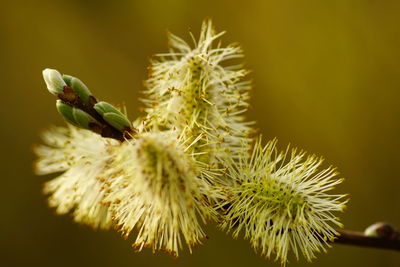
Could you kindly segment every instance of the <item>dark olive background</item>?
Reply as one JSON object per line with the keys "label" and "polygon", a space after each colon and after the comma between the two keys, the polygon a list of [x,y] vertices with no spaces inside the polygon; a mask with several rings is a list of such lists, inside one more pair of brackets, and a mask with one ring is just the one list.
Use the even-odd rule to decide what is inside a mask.
{"label": "dark olive background", "polygon": [[[139,100],[149,55],[167,50],[165,33],[168,29],[189,41],[188,28],[197,34],[203,17],[212,17],[218,30],[228,30],[223,39],[225,44],[235,41],[240,42],[246,53],[246,67],[253,70],[254,90],[248,117],[258,121],[257,125],[266,139],[277,137],[281,148],[285,148],[288,143],[326,158],[326,165],[337,166],[342,176],[347,178],[344,184],[337,188],[337,192],[349,193],[351,197],[349,207],[341,217],[347,228],[360,230],[376,220],[386,220],[400,227],[399,201],[400,131],[399,93],[400,83],[400,1],[347,0],[323,1],[221,1],[212,0],[194,1],[185,0],[111,1],[48,0],[26,1],[0,1],[0,41],[1,123],[0,266],[280,266],[256,255],[245,240],[234,240],[211,224],[206,227],[210,238],[191,255],[185,250],[177,260],[161,253],[154,255],[147,250],[139,254],[133,253],[129,242],[123,240],[115,232],[95,232],[86,227],[73,223],[69,216],[57,216],[47,207],[45,198],[41,193],[42,183],[52,177],[35,177],[32,172],[32,163],[35,158],[31,150],[32,144],[38,143],[40,131],[52,124],[64,124],[55,109],[55,99],[47,92],[41,76],[42,69],[50,67],[81,78],[99,98],[115,103],[126,102],[131,119],[139,115]],[[400,253],[335,245],[325,254],[320,254],[311,266],[400,266]],[[298,263],[294,259],[289,266],[303,266],[308,265],[302,258]]]}

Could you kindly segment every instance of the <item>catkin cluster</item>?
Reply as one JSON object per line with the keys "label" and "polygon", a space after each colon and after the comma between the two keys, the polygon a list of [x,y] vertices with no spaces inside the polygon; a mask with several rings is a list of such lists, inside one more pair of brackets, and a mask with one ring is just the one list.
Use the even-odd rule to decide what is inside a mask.
{"label": "catkin cluster", "polygon": [[35,166],[37,174],[63,173],[45,184],[44,191],[49,197],[49,203],[59,214],[72,213],[75,221],[98,228],[119,230],[125,238],[134,235],[133,247],[139,251],[146,246],[155,251],[162,250],[177,256],[181,248],[186,244],[190,251],[207,236],[201,226],[208,221],[214,221],[223,229],[237,237],[242,232],[255,249],[268,258],[273,256],[283,264],[287,263],[289,250],[298,258],[301,253],[308,260],[313,259],[316,252],[326,249],[337,233],[334,226],[341,226],[333,212],[344,210],[344,195],[335,195],[327,193],[342,179],[335,179],[336,171],[331,168],[320,170],[322,159],[295,151],[277,152],[276,141],[270,141],[264,147],[261,137],[255,139],[252,124],[243,117],[249,106],[250,82],[245,78],[248,73],[236,59],[243,57],[241,48],[237,45],[223,46],[219,39],[224,33],[215,31],[209,19],[202,24],[200,36],[192,47],[177,36],[169,34],[169,52],[157,55],[152,59],[144,93],[145,115],[131,123],[124,112],[104,101],[98,102],[87,87],[77,78],[47,68],[43,73],[48,90],[57,97],[57,109],[70,125],[47,130],[43,135],[43,144],[36,147],[37,161]]}

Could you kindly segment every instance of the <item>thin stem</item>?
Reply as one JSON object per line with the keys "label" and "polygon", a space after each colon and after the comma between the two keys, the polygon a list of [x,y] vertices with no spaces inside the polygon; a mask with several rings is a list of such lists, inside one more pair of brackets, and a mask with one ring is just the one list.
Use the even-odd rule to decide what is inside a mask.
{"label": "thin stem", "polygon": [[396,230],[390,225],[386,223],[377,223],[371,226],[374,228],[374,236],[369,236],[362,232],[340,229],[342,230],[337,230],[339,234],[334,241],[334,243],[365,247],[393,250],[400,251],[400,232]]}

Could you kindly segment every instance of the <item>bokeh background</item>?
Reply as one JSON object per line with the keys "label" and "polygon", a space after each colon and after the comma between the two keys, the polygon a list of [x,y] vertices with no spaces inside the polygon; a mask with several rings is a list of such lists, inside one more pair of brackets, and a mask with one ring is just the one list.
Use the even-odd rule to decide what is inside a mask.
{"label": "bokeh background", "polygon": [[[115,103],[126,102],[130,118],[138,117],[141,104],[138,99],[150,55],[167,50],[165,33],[168,29],[189,41],[188,28],[197,35],[202,19],[212,17],[218,29],[229,32],[223,38],[225,44],[236,41],[244,47],[246,67],[253,70],[254,89],[251,109],[247,117],[258,121],[258,127],[266,138],[278,137],[281,148],[285,148],[288,143],[325,157],[327,164],[337,166],[346,181],[336,191],[350,194],[351,202],[342,219],[347,228],[361,230],[377,220],[384,220],[400,227],[400,181],[399,177],[400,123],[399,101],[400,77],[400,1],[346,0],[324,1],[227,1],[205,0],[200,1],[178,0],[109,1],[105,0],[44,0],[28,1],[0,1],[0,41],[1,125],[0,266],[266,266],[280,266],[257,256],[244,239],[234,240],[213,225],[206,226],[210,238],[191,255],[186,250],[177,260],[161,253],[153,255],[147,250],[139,254],[133,253],[129,242],[123,240],[115,232],[96,232],[72,222],[70,216],[55,216],[41,193],[42,183],[52,177],[35,177],[32,172],[33,155],[31,145],[40,142],[38,133],[51,124],[64,124],[55,109],[54,97],[47,93],[40,70],[50,67],[81,78],[99,98]],[[335,245],[327,254],[321,254],[311,266],[400,266],[400,253]],[[308,265],[303,259],[299,262],[294,261],[288,266],[303,266]]]}

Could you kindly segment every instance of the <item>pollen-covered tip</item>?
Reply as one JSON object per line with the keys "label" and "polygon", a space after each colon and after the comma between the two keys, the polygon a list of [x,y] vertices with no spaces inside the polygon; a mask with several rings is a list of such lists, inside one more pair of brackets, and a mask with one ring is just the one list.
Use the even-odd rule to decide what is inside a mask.
{"label": "pollen-covered tip", "polygon": [[69,87],[71,87],[73,90],[80,98],[84,103],[88,104],[89,102],[90,97],[92,94],[88,87],[79,79],[69,75],[62,75],[63,79]]}
{"label": "pollen-covered tip", "polygon": [[124,114],[112,105],[106,102],[102,101],[94,105],[94,109],[103,117],[103,119],[113,127],[118,130],[122,132],[127,128],[128,128],[132,125],[131,124],[129,120],[126,116],[125,114]]}
{"label": "pollen-covered tip", "polygon": [[63,87],[67,85],[63,79],[62,75],[56,70],[46,68],[48,69],[43,70],[42,74],[44,79],[47,86],[48,91],[52,94],[55,95],[62,93],[63,93]]}

